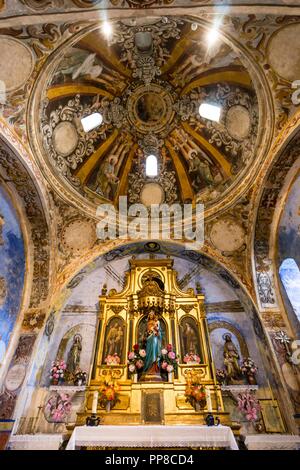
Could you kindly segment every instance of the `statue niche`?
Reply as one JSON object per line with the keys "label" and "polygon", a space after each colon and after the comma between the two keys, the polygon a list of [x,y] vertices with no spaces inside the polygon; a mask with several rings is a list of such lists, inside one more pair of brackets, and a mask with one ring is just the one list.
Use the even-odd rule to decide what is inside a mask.
{"label": "statue niche", "polygon": [[199,355],[200,359],[200,362],[202,362],[202,352],[201,347],[198,327],[196,322],[194,318],[190,316],[184,316],[180,323],[180,332],[181,348],[182,358],[187,354]]}
{"label": "statue niche", "polygon": [[82,350],[82,336],[79,334],[75,334],[73,338],[73,342],[67,357],[67,369],[70,374],[75,374],[77,370],[78,369],[79,369],[81,350]]}
{"label": "statue niche", "polygon": [[120,358],[120,362],[124,364],[124,346],[125,326],[124,322],[122,318],[116,318],[111,318],[106,327],[103,352],[102,364],[105,364],[105,360],[107,356],[111,356],[115,354]]}
{"label": "statue niche", "polygon": [[222,336],[225,342],[223,355],[224,357],[224,364],[226,369],[226,373],[228,384],[232,381],[241,379],[241,374],[242,376],[241,369],[239,363],[240,357],[237,349],[232,340],[232,337],[230,333],[226,333]]}
{"label": "statue niche", "polygon": [[164,320],[156,314],[154,309],[151,309],[148,314],[144,315],[138,325],[138,332],[137,336],[139,345],[145,350],[146,354],[144,361],[143,374],[144,378],[152,376],[160,380],[160,370],[159,359],[161,355],[161,350],[166,344],[166,326]]}

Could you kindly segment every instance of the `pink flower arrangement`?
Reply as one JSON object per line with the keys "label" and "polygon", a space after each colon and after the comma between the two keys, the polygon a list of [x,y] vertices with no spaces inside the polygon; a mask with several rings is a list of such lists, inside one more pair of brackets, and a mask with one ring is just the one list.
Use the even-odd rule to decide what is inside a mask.
{"label": "pink flower arrangement", "polygon": [[168,344],[166,347],[161,350],[160,365],[161,369],[165,372],[172,372],[176,370],[178,366],[179,358],[173,350],[173,348],[172,344]]}
{"label": "pink flower arrangement", "polygon": [[108,355],[104,360],[104,362],[108,365],[118,365],[120,362],[121,361],[119,356],[118,357],[117,353],[116,353],[112,355]]}
{"label": "pink flower arrangement", "polygon": [[144,364],[144,362],[140,359],[136,361],[136,368],[138,369],[142,369],[142,368]]}
{"label": "pink flower arrangement", "polygon": [[63,381],[65,376],[66,366],[67,368],[66,363],[62,360],[57,360],[52,362],[50,372],[50,379],[52,383],[53,384],[57,384],[59,381]]}
{"label": "pink flower arrangement", "polygon": [[186,363],[200,363],[200,357],[196,354],[191,353],[189,354],[185,354],[184,359],[183,357],[183,362]]}
{"label": "pink flower arrangement", "polygon": [[128,352],[128,369],[131,374],[134,374],[141,371],[144,365],[144,363],[143,359],[145,358],[146,354],[146,353],[145,349],[141,349],[137,343],[133,347],[133,351]]}
{"label": "pink flower arrangement", "polygon": [[247,393],[239,394],[238,397],[238,409],[245,415],[247,420],[253,422],[257,420],[258,418],[258,414],[260,410],[260,406],[258,401],[254,396],[254,395],[249,392],[245,392]]}

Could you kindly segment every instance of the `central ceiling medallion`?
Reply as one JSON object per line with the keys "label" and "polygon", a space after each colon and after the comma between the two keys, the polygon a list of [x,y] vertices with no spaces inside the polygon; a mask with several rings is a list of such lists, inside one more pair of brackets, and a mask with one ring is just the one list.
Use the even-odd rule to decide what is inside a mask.
{"label": "central ceiling medallion", "polygon": [[162,131],[172,120],[174,116],[173,103],[172,97],[165,87],[152,83],[148,85],[142,85],[136,88],[129,97],[127,103],[127,109],[129,121],[139,132],[147,134],[147,133],[152,132],[157,133]]}
{"label": "central ceiling medallion", "polygon": [[[126,195],[130,204],[142,202],[146,205],[163,202],[167,204],[197,202],[204,202],[205,208],[221,210],[243,191],[242,185],[253,176],[260,157],[260,145],[266,128],[259,123],[264,122],[266,106],[257,105],[263,89],[249,59],[220,34],[212,48],[207,43],[208,22],[193,29],[188,19],[177,17],[158,17],[115,21],[109,38],[104,35],[101,27],[82,33],[59,53],[50,57],[47,65],[40,75],[41,86],[36,87],[37,95],[32,100],[29,116],[33,116],[31,143],[45,173],[57,191],[92,215],[97,205],[103,201],[109,201],[117,205],[120,196]],[[216,120],[200,112],[202,105],[220,111],[220,118]],[[83,123],[91,116],[101,116],[100,125],[83,127]],[[150,155],[156,158],[155,167],[146,166]]]}

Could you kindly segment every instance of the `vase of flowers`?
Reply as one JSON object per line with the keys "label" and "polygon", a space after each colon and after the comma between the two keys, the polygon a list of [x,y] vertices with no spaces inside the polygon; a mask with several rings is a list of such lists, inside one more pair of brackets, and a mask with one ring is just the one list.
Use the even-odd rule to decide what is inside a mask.
{"label": "vase of flowers", "polygon": [[116,365],[120,364],[121,360],[117,353],[112,354],[114,355],[108,355],[104,360],[104,362],[108,365]]}
{"label": "vase of flowers", "polygon": [[115,404],[119,402],[118,394],[120,387],[116,381],[111,378],[111,374],[101,379],[101,383],[99,397],[99,401],[100,407],[104,409],[108,412],[115,406]]}
{"label": "vase of flowers", "polygon": [[160,364],[161,370],[163,374],[168,374],[168,380],[169,382],[173,382],[174,372],[176,372],[178,367],[179,357],[173,350],[173,348],[172,344],[168,344],[166,347],[161,350],[161,354],[159,362]]}
{"label": "vase of flowers", "polygon": [[258,369],[253,360],[249,357],[245,359],[244,359],[242,363],[241,368],[242,373],[246,376],[247,381],[249,385],[255,385],[257,384],[255,375],[256,375]]}
{"label": "vase of flowers", "polygon": [[200,362],[200,357],[198,355],[191,352],[189,354],[185,354],[183,358],[183,362],[186,364],[199,364]]}
{"label": "vase of flowers", "polygon": [[190,403],[196,411],[200,411],[201,409],[205,408],[206,404],[206,398],[205,387],[200,383],[199,374],[191,372],[187,377],[186,389],[185,392],[186,402]]}
{"label": "vase of flowers", "polygon": [[50,372],[50,380],[52,385],[56,385],[64,383],[64,379],[66,371],[66,363],[62,360],[57,360],[52,362]]}
{"label": "vase of flowers", "polygon": [[146,353],[145,349],[140,348],[138,344],[133,345],[133,350],[128,353],[128,369],[134,382],[139,380],[138,379],[138,374],[141,373],[144,365],[144,358],[146,357]]}
{"label": "vase of flowers", "polygon": [[226,371],[223,369],[217,369],[216,372],[216,377],[219,384],[224,384],[226,380]]}
{"label": "vase of flowers", "polygon": [[74,385],[77,386],[81,386],[86,385],[87,375],[87,373],[82,371],[81,369],[78,369],[75,374],[74,377]]}

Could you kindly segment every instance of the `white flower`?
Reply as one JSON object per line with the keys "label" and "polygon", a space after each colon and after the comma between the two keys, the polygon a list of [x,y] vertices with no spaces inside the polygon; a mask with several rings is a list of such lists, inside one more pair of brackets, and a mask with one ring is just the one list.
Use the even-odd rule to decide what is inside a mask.
{"label": "white flower", "polygon": [[139,352],[139,354],[141,357],[145,357],[146,355],[146,351],[143,349],[142,348]]}
{"label": "white flower", "polygon": [[162,349],[161,352],[162,355],[167,355],[167,353],[168,353],[166,349]]}

